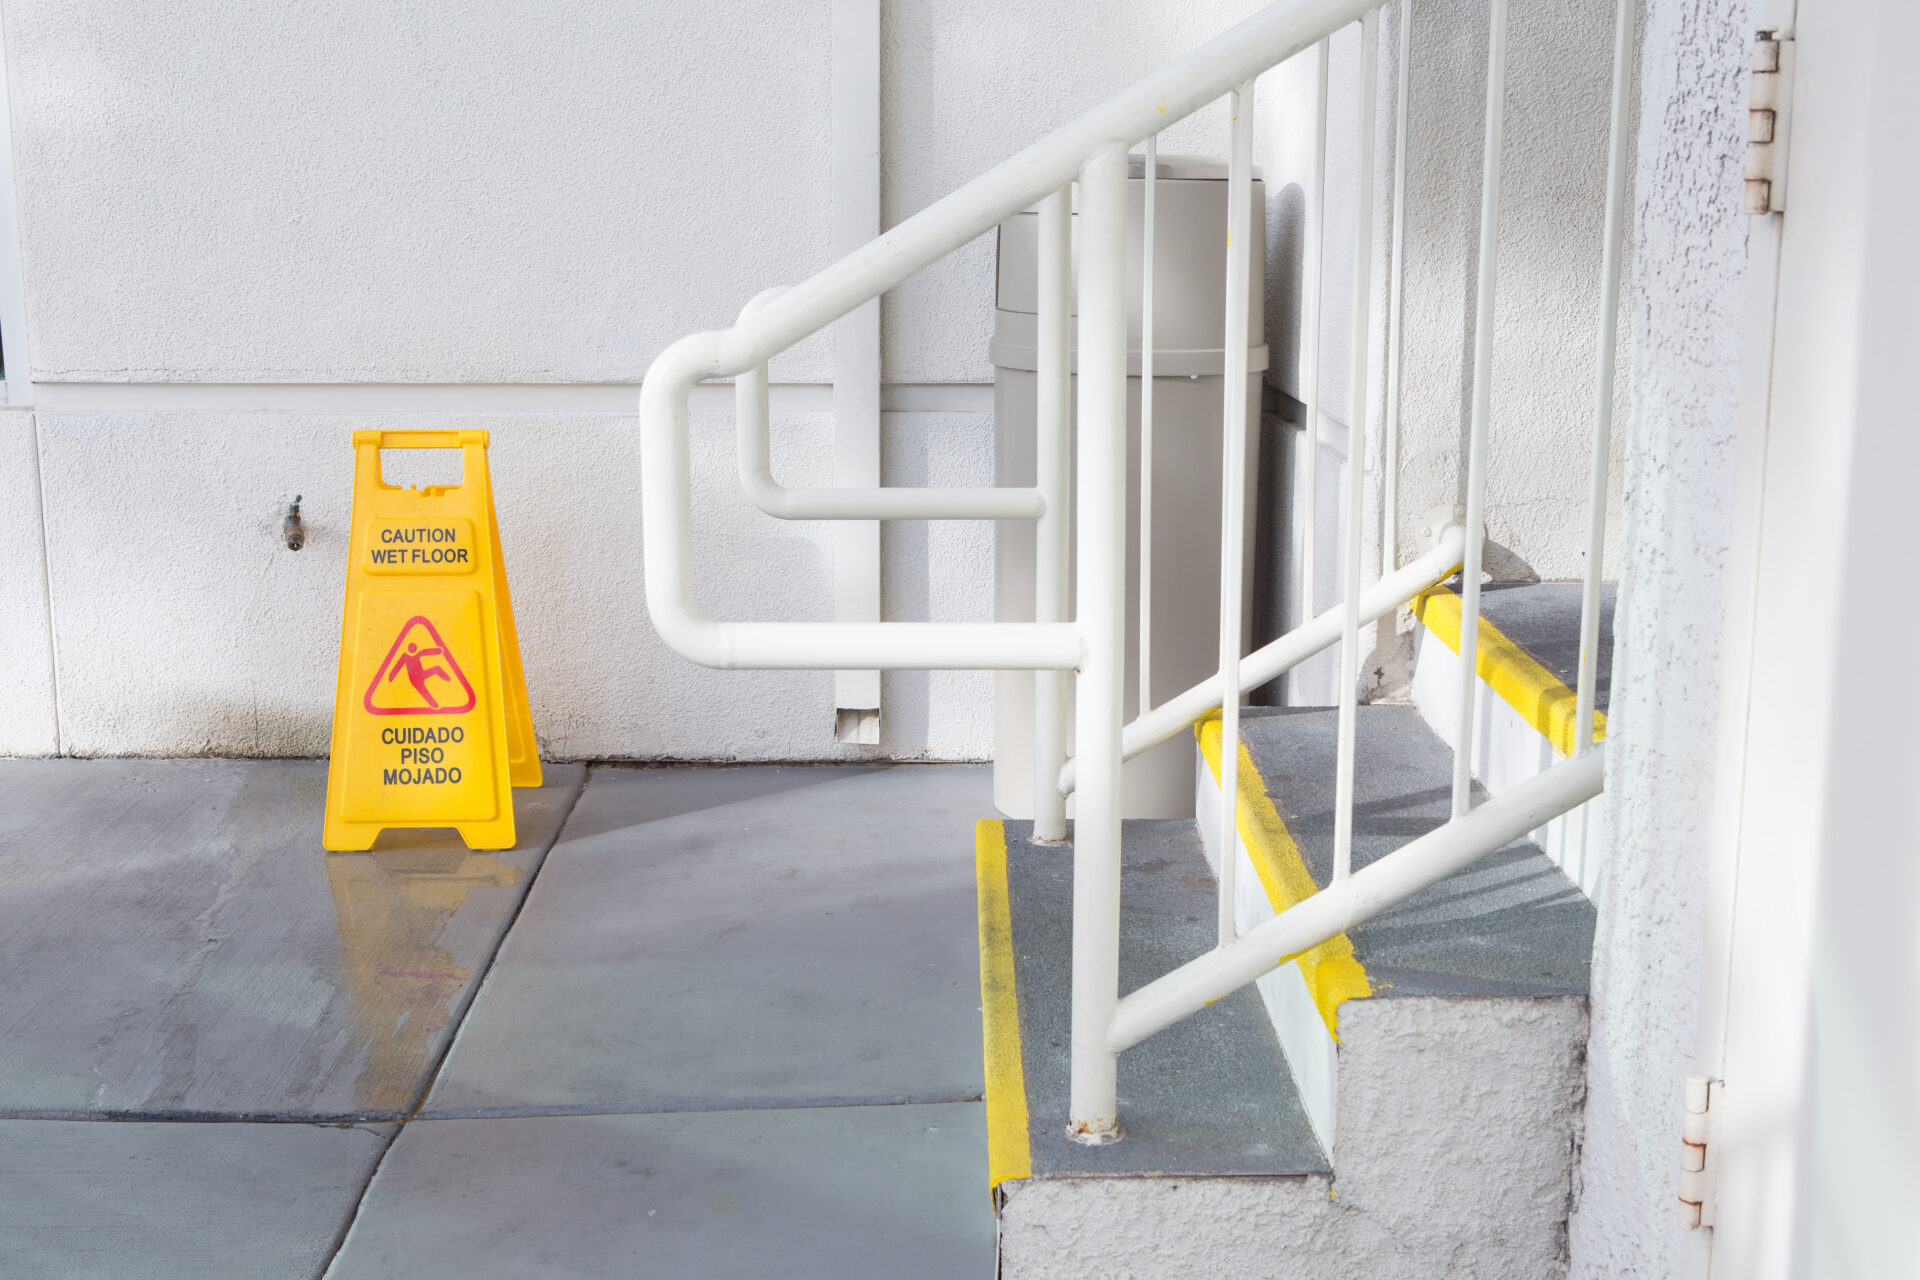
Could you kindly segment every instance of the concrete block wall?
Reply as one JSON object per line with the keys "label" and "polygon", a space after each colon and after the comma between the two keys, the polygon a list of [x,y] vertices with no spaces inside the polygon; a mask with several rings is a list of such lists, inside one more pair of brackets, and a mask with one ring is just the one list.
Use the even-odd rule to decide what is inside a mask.
{"label": "concrete block wall", "polygon": [[21,411],[0,411],[0,754],[47,754],[58,741],[46,579],[41,523],[40,482],[33,414]]}
{"label": "concrete block wall", "polygon": [[[496,433],[495,472],[539,735],[549,754],[657,758],[985,757],[992,752],[985,681],[963,673],[889,676],[879,748],[834,745],[828,676],[705,672],[663,649],[645,618],[638,575],[633,385],[662,347],[689,331],[727,324],[747,297],[826,266],[831,247],[831,1],[728,0],[693,10],[570,0],[531,13],[428,0],[397,10],[240,10],[205,0],[148,13],[100,0],[14,0],[2,11],[26,356],[9,373],[8,403],[32,407],[3,426],[0,752],[308,754],[324,750],[337,631],[350,433],[360,427],[484,425]],[[893,224],[1259,7],[1260,1],[1039,7],[896,0],[881,6],[883,222]],[[991,478],[991,235],[884,299],[885,475],[981,485]],[[715,608],[739,616],[821,617],[832,586],[825,531],[764,521],[733,498],[723,394],[702,402],[703,574]],[[1298,228],[1313,74],[1309,57],[1263,80],[1255,152],[1269,176],[1269,316],[1277,384],[1296,386]],[[898,618],[990,616],[990,532],[982,526],[902,526],[886,531],[885,613]],[[827,477],[832,344],[818,337],[773,362],[783,476]],[[1350,202],[1355,36],[1336,36],[1335,139],[1330,167],[1326,378],[1338,385]],[[1168,132],[1164,151],[1221,153],[1228,125],[1219,105]],[[302,493],[313,539],[296,554],[273,537],[292,494]],[[1467,0],[1445,21],[1483,24]]]}
{"label": "concrete block wall", "polygon": [[[750,759],[983,758],[992,750],[987,676],[905,672],[885,678],[882,743],[861,749],[833,742],[831,676],[819,673],[713,673],[687,663],[657,641],[641,600],[633,385],[660,349],[686,332],[724,325],[754,292],[823,268],[831,256],[831,4],[736,0],[692,10],[573,0],[531,14],[432,0],[397,10],[236,11],[208,0],[143,14],[100,0],[20,0],[3,11],[28,368],[10,370],[9,401],[32,406],[0,420],[0,753],[314,755],[327,749],[354,429],[471,426],[490,429],[502,529],[542,750],[553,756]],[[1097,6],[1010,18],[1002,6],[885,5],[884,218],[893,223],[1257,6],[1250,0],[1114,16]],[[921,392],[882,425],[887,483],[990,484],[991,236],[887,302],[884,381]],[[822,619],[832,592],[828,528],[766,520],[736,496],[724,396],[695,424],[705,604],[726,617]],[[961,620],[991,616],[991,532],[985,525],[911,524],[886,529],[885,616]],[[787,482],[828,482],[832,344],[818,337],[774,361],[778,472]],[[311,536],[300,553],[279,545],[278,523],[297,492]],[[1199,150],[1226,129],[1216,110],[1178,143]]]}
{"label": "concrete block wall", "polygon": [[[832,742],[829,673],[705,672],[668,651],[645,618],[639,570],[638,480],[631,415],[208,412],[7,414],[9,448],[30,449],[37,425],[52,600],[51,632],[59,659],[59,733],[55,738],[46,668],[49,594],[39,578],[38,528],[14,529],[16,511],[37,518],[36,502],[8,503],[9,564],[0,586],[33,608],[7,616],[6,748],[15,754],[323,756],[331,719],[352,474],[351,431],[457,423],[488,430],[502,535],[541,747],[552,757],[811,759],[846,754]],[[828,526],[777,522],[751,509],[733,485],[731,417],[699,414],[694,432],[704,605],[724,616],[818,620],[827,616]],[[885,589],[892,618],[977,621],[991,592],[991,533],[982,526],[951,524],[892,532]],[[909,757],[981,755],[990,737],[990,677],[977,673],[889,674],[884,742],[864,752]],[[983,415],[888,415],[888,483],[985,484],[991,472],[990,420]],[[806,413],[776,419],[775,448],[784,475],[795,483],[825,483],[831,419]],[[277,536],[285,505],[297,492],[310,537],[302,551],[288,551]],[[32,467],[7,469],[33,499]]]}

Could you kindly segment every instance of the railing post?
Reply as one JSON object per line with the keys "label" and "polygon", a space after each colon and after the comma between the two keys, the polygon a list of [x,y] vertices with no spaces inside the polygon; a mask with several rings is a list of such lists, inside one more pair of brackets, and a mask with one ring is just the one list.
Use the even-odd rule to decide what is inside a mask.
{"label": "railing post", "polygon": [[1491,0],[1486,115],[1476,294],[1476,310],[1465,507],[1468,540],[1462,567],[1459,700],[1451,805],[1453,818],[1460,818],[1471,808],[1471,777],[1475,746],[1477,658],[1480,626],[1486,479],[1497,278],[1497,251],[1505,95],[1508,0]]}
{"label": "railing post", "polygon": [[1356,198],[1352,328],[1350,349],[1349,426],[1345,477],[1347,490],[1343,518],[1343,621],[1338,694],[1335,822],[1332,879],[1337,884],[1351,874],[1357,741],[1357,713],[1360,655],[1361,544],[1365,494],[1364,465],[1368,402],[1372,282],[1373,166],[1377,96],[1378,9],[1365,15],[1361,22],[1358,175]]}
{"label": "railing post", "polygon": [[1078,396],[1077,614],[1085,649],[1076,684],[1077,814],[1074,847],[1070,1135],[1094,1145],[1118,1140],[1115,1058],[1107,1043],[1118,997],[1121,837],[1120,788],[1125,646],[1127,383],[1127,300],[1125,283],[1127,150],[1109,143],[1090,158],[1080,175]]}
{"label": "railing post", "polygon": [[[1330,41],[1324,37],[1317,45],[1317,92],[1313,136],[1312,185],[1306,217],[1301,313],[1300,385],[1303,422],[1302,480],[1298,491],[1301,510],[1300,606],[1296,626],[1318,616],[1316,570],[1318,551],[1317,527],[1321,341],[1326,163],[1330,70]],[[1300,702],[1290,679],[1287,704]]]}
{"label": "railing post", "polygon": [[1230,94],[1231,129],[1226,246],[1222,485],[1218,650],[1222,691],[1219,777],[1221,801],[1217,875],[1217,942],[1224,948],[1236,938],[1238,767],[1243,616],[1247,410],[1251,190],[1250,183],[1255,80],[1249,80]]}
{"label": "railing post", "polygon": [[1620,0],[1617,6],[1608,170],[1602,249],[1602,270],[1595,387],[1595,426],[1592,447],[1588,509],[1588,546],[1583,576],[1581,634],[1573,750],[1577,756],[1593,749],[1598,673],[1600,617],[1609,477],[1625,197],[1634,12],[1632,0]]}
{"label": "railing post", "polygon": [[1140,373],[1139,412],[1139,492],[1136,645],[1137,690],[1135,715],[1143,715],[1152,709],[1153,555],[1154,399],[1157,136],[1149,136],[1143,143],[1143,186]]}
{"label": "railing post", "polygon": [[[1036,485],[1046,505],[1035,529],[1035,621],[1056,623],[1069,621],[1068,572],[1070,541],[1071,480],[1069,291],[1071,275],[1070,185],[1045,197],[1039,208],[1037,355],[1037,432]],[[1066,800],[1057,783],[1066,758],[1067,672],[1038,670],[1034,674],[1033,787],[1034,838],[1043,841],[1064,841]]]}

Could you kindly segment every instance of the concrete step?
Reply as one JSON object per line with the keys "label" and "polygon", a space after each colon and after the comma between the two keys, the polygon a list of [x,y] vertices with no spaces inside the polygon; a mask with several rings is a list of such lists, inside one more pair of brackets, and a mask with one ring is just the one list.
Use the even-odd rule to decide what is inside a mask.
{"label": "concrete step", "polygon": [[[1346,1002],[1379,998],[1497,996],[1585,999],[1594,924],[1593,906],[1533,842],[1522,839],[1275,971],[1259,983],[1318,1136],[1334,1148],[1340,1018],[1361,1015]],[[1249,930],[1331,882],[1338,718],[1336,708],[1245,709],[1241,723],[1238,922]],[[1450,813],[1451,754],[1411,707],[1378,705],[1357,708],[1353,868],[1359,869],[1446,823]],[[1200,725],[1199,829],[1211,864],[1218,865],[1220,731],[1217,717]],[[1487,797],[1476,785],[1476,804]]]}
{"label": "concrete step", "polygon": [[[1028,822],[980,822],[976,837],[980,895],[991,1180],[1132,1174],[1190,1175],[1327,1173],[1329,1164],[1292,1087],[1276,1038],[1254,991],[1242,990],[1156,1036],[1120,1058],[1118,1089],[1127,1137],[1108,1147],[1087,1146],[1067,1134],[1072,928],[1072,845],[1035,843]],[[1120,979],[1122,990],[1135,988],[1209,949],[1215,942],[1215,883],[1193,821],[1141,819],[1124,823]]]}
{"label": "concrete step", "polygon": [[[1315,952],[1317,978],[1332,993],[1340,1039],[1332,1043],[1311,993],[1305,1002],[1324,1047],[1307,1042],[1306,1065],[1322,1074],[1302,1082],[1297,1050],[1282,1048],[1266,990],[1243,989],[1126,1052],[1117,1064],[1122,1141],[1092,1148],[1067,1139],[1072,848],[1034,844],[1027,823],[982,822],[977,830],[989,1163],[999,1211],[1001,1276],[1133,1275],[1230,1277],[1427,1275],[1534,1276],[1551,1272],[1562,1249],[1585,1036],[1585,948],[1592,911],[1536,850],[1496,854],[1492,875],[1456,877],[1372,928]],[[1120,988],[1127,992],[1213,947],[1216,888],[1199,827],[1188,821],[1125,823]],[[1320,1121],[1309,1114],[1307,1084],[1330,1087],[1338,1076]],[[1263,884],[1249,865],[1240,882]],[[1302,856],[1294,876],[1312,875]]]}
{"label": "concrete step", "polygon": [[[1580,644],[1581,584],[1574,582],[1485,584],[1476,660],[1474,776],[1496,795],[1536,776],[1573,752]],[[1434,588],[1414,601],[1415,634],[1414,701],[1428,724],[1450,749],[1457,738],[1461,680],[1460,635],[1462,613],[1457,580]],[[1589,897],[1597,894],[1606,807],[1604,797],[1533,832],[1534,839]],[[1610,692],[1615,586],[1603,584],[1597,660],[1595,741],[1604,740]]]}

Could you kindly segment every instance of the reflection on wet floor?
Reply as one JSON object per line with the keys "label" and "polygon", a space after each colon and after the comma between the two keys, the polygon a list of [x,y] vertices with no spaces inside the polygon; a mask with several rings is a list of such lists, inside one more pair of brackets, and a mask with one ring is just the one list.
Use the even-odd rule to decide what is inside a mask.
{"label": "reflection on wet floor", "polygon": [[476,854],[448,832],[394,833],[365,854],[327,854],[319,841],[327,765],[311,761],[0,761],[0,991],[0,1114],[142,1119],[377,1120],[407,1116],[424,1087],[585,779],[580,766],[554,765],[545,786],[515,792],[518,847]]}
{"label": "reflection on wet floor", "polygon": [[349,1052],[362,1062],[353,1087],[353,1106],[369,1112],[401,1112],[412,1108],[430,1068],[435,1035],[453,1022],[456,1002],[472,973],[444,944],[474,888],[513,888],[525,873],[491,853],[471,851],[434,832],[387,832],[369,853],[326,853],[325,863],[341,944],[342,981],[349,1001]]}

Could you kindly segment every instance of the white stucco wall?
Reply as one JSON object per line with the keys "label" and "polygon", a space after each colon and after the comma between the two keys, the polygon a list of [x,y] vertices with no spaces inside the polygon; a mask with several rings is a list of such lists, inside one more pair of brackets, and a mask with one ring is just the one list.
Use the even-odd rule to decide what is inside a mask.
{"label": "white stucco wall", "polygon": [[[691,8],[576,0],[530,9],[433,0],[402,6],[235,6],[211,0],[133,9],[107,0],[22,0],[5,7],[8,78],[33,367],[37,379],[133,381],[608,381],[637,379],[658,350],[687,331],[725,324],[754,292],[825,266],[829,241],[829,0],[733,0]],[[816,342],[773,377],[816,381],[832,376],[825,343]]]}
{"label": "white stucco wall", "polygon": [[[1262,7],[1261,0],[1199,0],[1195,3],[1114,5],[1087,0],[1045,5],[1009,5],[996,0],[901,0],[883,5],[883,222],[896,224]],[[993,322],[993,238],[990,234],[891,292],[884,301],[884,364],[889,380],[903,382],[991,382],[985,344]],[[1225,154],[1228,128],[1224,107],[1215,105],[1167,131],[1160,146],[1164,153]],[[1273,121],[1256,115],[1256,156],[1266,149]]]}
{"label": "white stucco wall", "polygon": [[[398,13],[239,12],[214,4],[154,14],[28,0],[5,11],[26,307],[46,472],[37,465],[35,414],[5,419],[0,752],[318,754],[326,749],[354,429],[462,425],[487,427],[539,737],[549,754],[657,758],[985,757],[992,749],[986,685],[966,673],[888,675],[883,743],[874,750],[832,744],[829,675],[705,672],[666,650],[645,619],[638,573],[638,486],[631,414],[540,409],[538,387],[637,379],[660,348],[690,330],[724,324],[753,292],[821,268],[829,260],[830,6],[741,3],[693,10],[587,2],[545,8],[537,20],[436,3]],[[727,418],[701,419],[702,570],[713,609],[733,616],[822,618],[831,584],[827,528],[767,521],[735,497]],[[990,614],[991,532],[982,525],[888,529],[887,616],[981,620]],[[889,483],[990,484],[991,415],[948,411],[888,415],[882,454]],[[282,389],[275,412],[223,410],[218,396],[179,399],[194,383],[476,383],[479,412],[448,414],[396,395],[363,412],[308,412],[298,389]],[[826,483],[830,419],[789,414],[777,431],[782,478]],[[775,361],[776,382],[830,380],[830,345],[820,338]],[[275,537],[285,502],[301,493],[311,541],[292,554]],[[49,651],[71,664],[58,729]],[[73,384],[130,383],[109,403]],[[50,614],[44,562],[65,592]]]}
{"label": "white stucco wall", "polygon": [[[52,671],[14,663],[4,751],[320,751],[340,544],[323,531],[343,516],[347,435],[358,427],[450,424],[401,395],[350,412],[320,412],[287,387],[265,414],[159,394],[203,383],[477,384],[507,391],[634,380],[674,337],[725,322],[758,289],[815,272],[830,257],[830,4],[736,0],[695,10],[570,0],[531,19],[435,0],[400,11],[238,11],[208,2],[147,14],[98,0],[19,0],[3,10],[29,346],[45,475],[10,468],[5,483],[44,502],[49,544],[34,541],[35,518],[7,530],[24,552],[0,584],[11,643],[51,645],[62,673],[56,733]],[[632,551],[630,417],[549,402],[480,398],[460,422],[495,428],[503,517],[540,731],[552,753],[811,759],[832,711],[825,677],[719,675],[692,668],[657,645],[643,615]],[[883,220],[892,224],[1257,8],[1259,1],[1026,8],[903,0],[883,6]],[[892,293],[883,304],[884,377],[889,384],[985,383],[992,297],[990,236]],[[1270,328],[1281,385],[1298,353],[1291,293],[1313,79],[1309,57],[1265,78],[1255,157],[1269,172]],[[713,590],[813,617],[831,582],[820,530],[770,529],[735,503],[710,543]],[[888,545],[911,549],[886,582],[892,615],[987,616],[985,529],[891,529]],[[971,676],[895,676],[884,751],[979,758],[992,744]],[[1336,36],[1329,216],[1326,378],[1337,394],[1345,358],[1357,34]],[[886,465],[908,467],[921,447],[966,483],[986,483],[988,414],[946,412],[894,420]],[[124,514],[206,548],[206,564],[154,564],[143,544],[109,552],[101,521]],[[1450,50],[1485,22],[1466,0],[1448,0],[1415,73],[1470,77]],[[580,513],[624,520],[625,557],[583,586],[575,550],[601,536]],[[1221,152],[1228,124],[1218,106],[1168,132],[1166,152]],[[298,564],[272,540],[282,502],[302,492],[317,533]],[[774,361],[776,383],[830,380],[831,346],[817,339]],[[794,420],[788,465],[825,475],[826,419]],[[1478,133],[1476,97],[1442,128],[1417,117],[1416,141]],[[701,484],[731,492],[719,425],[701,453]],[[1459,275],[1458,245],[1437,231],[1420,241]],[[38,557],[54,566],[53,610],[28,570]],[[1560,256],[1578,228],[1517,250]]]}
{"label": "white stucco wall", "polygon": [[[1584,572],[1614,18],[1608,5],[1517,5],[1510,14],[1487,499],[1488,569],[1496,578],[1574,579]],[[1385,530],[1386,345],[1389,314],[1399,8],[1383,11],[1378,74],[1382,94],[1376,126],[1370,317],[1374,352],[1368,386],[1362,541],[1363,582],[1374,581],[1390,535],[1402,562],[1423,550],[1418,533],[1425,514],[1464,495],[1485,118],[1488,11],[1486,0],[1435,0],[1415,6],[1410,77],[1396,531]],[[1350,420],[1359,37],[1350,27],[1332,40],[1321,339],[1316,611],[1336,605],[1341,591],[1347,424]],[[1270,382],[1296,399],[1305,393],[1300,316],[1294,293],[1305,248],[1305,193],[1311,186],[1311,118],[1314,78],[1309,55],[1268,76],[1262,88],[1296,123],[1277,132],[1264,156],[1270,172],[1270,253],[1277,264],[1269,300]],[[1409,618],[1399,634],[1375,635],[1364,669],[1368,697],[1405,697],[1410,667]],[[1325,653],[1296,669],[1288,693],[1295,702],[1326,703],[1336,698],[1337,656]],[[1616,431],[1612,452],[1606,576],[1616,574],[1624,432]],[[1298,534],[1287,554],[1282,617],[1301,617]],[[1627,378],[1623,360],[1614,392],[1616,421],[1625,418]],[[1632,310],[1622,313],[1622,351],[1630,338]],[[1295,435],[1294,467],[1303,463],[1304,435]]]}
{"label": "white stucco wall", "polygon": [[[62,749],[71,754],[324,755],[331,716],[355,429],[439,425],[418,415],[40,413],[56,635],[61,659]],[[831,742],[829,673],[706,672],[667,650],[645,619],[639,575],[638,479],[631,418],[619,414],[467,415],[457,422],[492,433],[491,467],[537,733],[546,754],[561,757],[805,759],[876,754]],[[778,522],[752,511],[733,483],[731,417],[699,414],[694,431],[702,605],[721,617],[818,619],[827,616],[828,526]],[[891,617],[980,621],[990,609],[991,535],[983,526],[953,524],[892,537],[886,585]],[[982,674],[890,675],[882,755],[979,756],[990,742],[990,685]],[[984,415],[888,415],[885,479],[895,483],[982,484],[992,472],[990,422]],[[778,472],[793,483],[825,482],[830,418],[796,414],[775,421]],[[286,551],[277,535],[284,504],[299,493],[310,538],[301,552]]]}
{"label": "white stucco wall", "polygon": [[1695,1274],[1705,1242],[1674,1225],[1682,1089],[1695,1039],[1714,779],[1719,657],[1739,389],[1747,218],[1740,212],[1752,22],[1747,0],[1649,0],[1646,8],[1634,240],[1639,253],[1620,581],[1608,747],[1609,833],[1593,968],[1586,1135],[1571,1231],[1573,1275],[1662,1277]]}
{"label": "white stucco wall", "polygon": [[[1612,4],[1517,4],[1511,7],[1497,249],[1498,282],[1487,480],[1488,537],[1545,579],[1577,579],[1585,569],[1587,488],[1594,424],[1594,390],[1614,17]],[[1430,0],[1415,7],[1406,206],[1398,544],[1402,560],[1418,554],[1419,515],[1464,493],[1483,145],[1488,8],[1485,0]],[[1622,438],[1615,436],[1613,534],[1617,529]],[[1345,385],[1347,357],[1342,349],[1329,373]],[[1618,417],[1625,418],[1625,377],[1618,378]],[[1375,233],[1385,242],[1391,224],[1381,223]],[[1384,417],[1384,374],[1378,379]]]}
{"label": "white stucco wall", "polygon": [[0,411],[0,754],[47,754],[56,740],[52,661],[42,537],[39,474],[33,417],[29,412]]}

